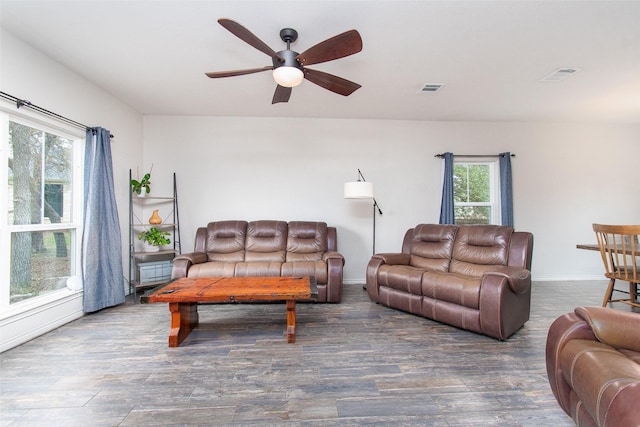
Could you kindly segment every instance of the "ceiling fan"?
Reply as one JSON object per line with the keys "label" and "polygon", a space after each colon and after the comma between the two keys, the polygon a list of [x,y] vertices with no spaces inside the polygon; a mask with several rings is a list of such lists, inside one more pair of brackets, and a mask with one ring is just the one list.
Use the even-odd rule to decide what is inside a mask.
{"label": "ceiling fan", "polygon": [[297,86],[305,79],[335,93],[345,96],[349,95],[361,87],[356,83],[328,73],[307,68],[307,66],[342,58],[360,52],[362,48],[362,40],[357,30],[350,30],[323,41],[300,53],[290,50],[290,44],[298,39],[298,34],[296,30],[289,28],[285,28],[280,31],[280,37],[287,45],[287,49],[277,52],[272,49],[245,27],[230,19],[220,18],[217,22],[234,35],[255,48],[271,57],[273,65],[258,68],[204,73],[211,78],[217,78],[237,76],[272,70],[277,86],[273,97],[272,104],[289,101],[293,87]]}

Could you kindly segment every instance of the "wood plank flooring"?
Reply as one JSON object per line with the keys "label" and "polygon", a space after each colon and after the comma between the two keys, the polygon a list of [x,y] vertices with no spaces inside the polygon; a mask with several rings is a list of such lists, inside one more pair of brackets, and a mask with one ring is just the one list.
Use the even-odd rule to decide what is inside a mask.
{"label": "wood plank flooring", "polygon": [[[0,426],[177,426],[252,425],[333,426],[357,425],[380,426],[573,426],[571,419],[559,408],[549,388],[545,369],[544,348],[548,327],[555,318],[579,305],[599,305],[605,291],[606,282],[534,282],[531,320],[505,343],[375,304],[370,301],[360,285],[346,285],[342,304],[297,304],[297,343],[285,343],[285,304],[235,305],[210,305],[199,307],[200,325],[179,348],[168,348],[169,311],[166,304],[139,305],[132,302],[91,314],[0,355]],[[629,306],[621,305],[614,308],[629,311]]]}

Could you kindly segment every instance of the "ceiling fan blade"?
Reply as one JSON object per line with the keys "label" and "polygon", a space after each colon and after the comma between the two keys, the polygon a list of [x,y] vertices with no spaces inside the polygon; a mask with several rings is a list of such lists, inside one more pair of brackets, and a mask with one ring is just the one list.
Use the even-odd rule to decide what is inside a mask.
{"label": "ceiling fan blade", "polygon": [[288,102],[292,92],[292,88],[290,87],[284,87],[280,85],[277,85],[275,92],[273,97],[272,104],[283,102]]}
{"label": "ceiling fan blade", "polygon": [[361,85],[331,74],[306,68],[304,70],[304,76],[307,80],[335,93],[345,96],[349,95],[361,87]]}
{"label": "ceiling fan blade", "polygon": [[216,78],[237,76],[255,73],[271,70],[273,69],[273,66],[264,66],[266,67],[258,68],[246,69],[215,72],[209,72],[205,73],[208,77],[212,78]]}
{"label": "ceiling fan blade", "polygon": [[357,30],[351,30],[335,36],[317,44],[308,49],[297,56],[297,60],[304,66],[325,62],[341,58],[360,52],[362,49],[362,40]]}
{"label": "ceiling fan blade", "polygon": [[239,38],[253,47],[273,58],[277,58],[281,61],[285,60],[265,43],[243,26],[232,20],[224,18],[220,19],[218,19],[218,23],[237,37]]}

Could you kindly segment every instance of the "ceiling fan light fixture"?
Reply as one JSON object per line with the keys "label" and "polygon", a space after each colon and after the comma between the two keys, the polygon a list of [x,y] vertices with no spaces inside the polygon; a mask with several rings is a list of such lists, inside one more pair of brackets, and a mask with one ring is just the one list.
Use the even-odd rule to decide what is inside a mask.
{"label": "ceiling fan light fixture", "polygon": [[285,28],[280,31],[280,39],[286,43],[286,49],[276,52],[245,27],[234,21],[224,18],[219,18],[218,23],[231,33],[254,48],[267,55],[272,59],[272,66],[266,67],[204,73],[210,78],[217,78],[238,76],[272,70],[274,79],[277,85],[271,104],[288,102],[293,88],[300,85],[305,78],[322,88],[346,97],[362,86],[335,75],[317,70],[305,69],[307,65],[319,64],[352,55],[362,50],[362,40],[357,30],[350,30],[320,42],[300,53],[291,50],[291,44],[297,40],[298,34],[296,30],[289,28]]}
{"label": "ceiling fan light fixture", "polygon": [[281,66],[274,69],[273,72],[273,77],[276,83],[281,86],[286,87],[293,87],[297,86],[303,82],[304,76],[303,71],[296,67],[290,66]]}

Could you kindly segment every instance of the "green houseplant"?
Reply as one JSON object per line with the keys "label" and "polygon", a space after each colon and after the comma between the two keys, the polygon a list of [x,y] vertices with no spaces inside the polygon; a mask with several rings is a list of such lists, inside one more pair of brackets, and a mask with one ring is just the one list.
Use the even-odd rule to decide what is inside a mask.
{"label": "green houseplant", "polygon": [[[135,179],[131,179],[130,183],[132,188],[132,192],[136,193],[137,195],[142,197],[149,193],[150,193],[150,178],[153,167],[153,164],[150,171],[143,176],[140,180]],[[139,172],[137,176],[139,177]],[[143,194],[143,189],[145,190]]]}
{"label": "green houseplant", "polygon": [[148,245],[156,248],[158,248],[154,250],[159,250],[160,246],[168,245],[172,242],[169,237],[170,233],[166,231],[160,231],[155,227],[151,227],[150,229],[142,232],[138,235],[138,239],[142,241]]}
{"label": "green houseplant", "polygon": [[150,173],[146,173],[140,181],[133,179],[131,181],[132,191],[138,195],[141,195],[143,189],[145,190],[145,194],[150,192]]}

